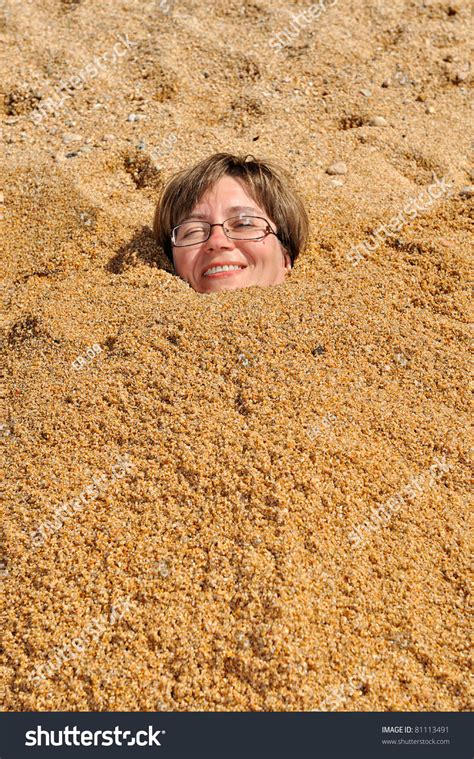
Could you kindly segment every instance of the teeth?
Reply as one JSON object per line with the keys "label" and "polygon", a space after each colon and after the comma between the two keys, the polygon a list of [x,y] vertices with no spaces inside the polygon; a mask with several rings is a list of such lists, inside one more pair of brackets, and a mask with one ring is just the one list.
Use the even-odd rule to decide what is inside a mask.
{"label": "teeth", "polygon": [[219,266],[213,267],[209,269],[205,272],[204,276],[208,276],[215,273],[223,271],[236,270],[238,270],[242,268],[241,266],[237,265],[227,265],[223,266]]}

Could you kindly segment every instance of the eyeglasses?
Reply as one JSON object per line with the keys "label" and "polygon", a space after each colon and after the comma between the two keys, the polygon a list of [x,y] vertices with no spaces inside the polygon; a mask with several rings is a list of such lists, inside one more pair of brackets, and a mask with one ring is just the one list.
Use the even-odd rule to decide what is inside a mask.
{"label": "eyeglasses", "polygon": [[171,242],[176,247],[183,247],[202,243],[208,240],[211,234],[212,227],[221,226],[227,238],[238,240],[259,240],[270,234],[277,236],[277,232],[272,229],[269,222],[265,218],[253,216],[246,216],[242,215],[237,217],[232,217],[219,224],[211,224],[205,221],[188,221],[174,227],[171,234]]}

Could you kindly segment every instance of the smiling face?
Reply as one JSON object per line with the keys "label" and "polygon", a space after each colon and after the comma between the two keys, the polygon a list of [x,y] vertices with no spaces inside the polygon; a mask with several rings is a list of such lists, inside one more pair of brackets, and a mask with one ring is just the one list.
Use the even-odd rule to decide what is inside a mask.
{"label": "smiling face", "polygon": [[[207,293],[256,286],[264,287],[282,283],[291,267],[291,260],[278,238],[273,234],[268,234],[260,240],[234,240],[227,238],[221,226],[213,226],[208,241],[184,247],[172,246],[173,260],[176,272],[198,292]],[[233,216],[238,216],[242,213],[266,218],[274,230],[278,231],[274,220],[269,218],[265,210],[257,204],[247,192],[244,183],[237,179],[226,175],[217,181],[201,198],[191,211],[180,223],[197,217],[212,224],[218,224]],[[213,271],[214,267],[233,266],[233,270]]]}

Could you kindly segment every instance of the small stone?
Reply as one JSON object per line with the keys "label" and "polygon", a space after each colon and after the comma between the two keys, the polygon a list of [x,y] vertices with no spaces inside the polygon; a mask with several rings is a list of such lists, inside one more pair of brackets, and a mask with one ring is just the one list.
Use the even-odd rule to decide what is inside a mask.
{"label": "small stone", "polygon": [[346,174],[348,170],[345,162],[340,161],[330,165],[326,170],[326,173],[330,175],[342,175]]}
{"label": "small stone", "polygon": [[312,354],[313,356],[322,355],[325,351],[326,350],[324,346],[322,345],[318,345],[312,350]]}
{"label": "small stone", "polygon": [[425,108],[425,112],[428,114],[432,114],[435,113],[435,108],[431,105],[430,105]]}
{"label": "small stone", "polygon": [[403,86],[410,84],[410,80],[408,76],[402,71],[397,71],[395,74],[395,78],[400,85]]}
{"label": "small stone", "polygon": [[79,216],[80,216],[81,221],[86,225],[90,225],[91,223],[91,218],[87,212],[80,212]]}
{"label": "small stone", "polygon": [[369,126],[380,127],[384,127],[388,126],[388,122],[387,121],[384,117],[380,116],[375,116],[370,118],[368,122]]}
{"label": "small stone", "polygon": [[406,366],[408,363],[408,361],[404,355],[405,354],[399,353],[395,355],[395,357],[398,363],[402,366]]}
{"label": "small stone", "polygon": [[369,89],[361,89],[360,92],[362,95],[368,98],[371,97],[372,93],[373,92]]}
{"label": "small stone", "polygon": [[65,154],[65,158],[67,159],[75,157],[79,155],[80,154],[76,151],[72,151]]}
{"label": "small stone", "polygon": [[474,185],[469,185],[462,187],[459,193],[460,197],[470,198],[474,196]]}
{"label": "small stone", "polygon": [[443,57],[443,61],[446,62],[453,62],[453,56],[450,52]]}
{"label": "small stone", "polygon": [[467,71],[458,71],[454,73],[453,78],[453,82],[457,84],[461,83],[467,80],[469,75]]}
{"label": "small stone", "polygon": [[134,122],[138,121],[139,117],[138,114],[132,113],[128,115],[127,120],[129,122]]}
{"label": "small stone", "polygon": [[63,135],[62,140],[64,144],[69,144],[74,142],[78,142],[82,140],[82,136],[78,134],[67,134]]}
{"label": "small stone", "polygon": [[382,81],[381,86],[383,88],[388,88],[390,85],[390,81],[386,79]]}
{"label": "small stone", "polygon": [[167,561],[165,560],[156,563],[157,570],[160,575],[165,578],[169,575],[170,571],[169,565]]}
{"label": "small stone", "polygon": [[330,180],[332,184],[337,187],[340,187],[344,185],[344,181],[342,179],[338,179],[334,178]]}

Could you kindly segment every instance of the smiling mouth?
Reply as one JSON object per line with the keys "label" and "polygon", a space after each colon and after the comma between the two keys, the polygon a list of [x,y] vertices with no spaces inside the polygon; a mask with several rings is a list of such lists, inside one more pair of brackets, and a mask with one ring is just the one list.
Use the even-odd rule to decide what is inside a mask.
{"label": "smiling mouth", "polygon": [[242,265],[216,265],[206,270],[203,274],[204,277],[219,278],[233,275],[241,271],[246,267]]}

